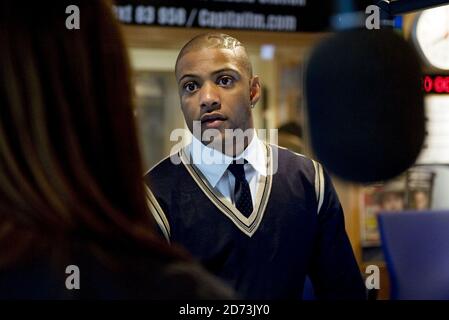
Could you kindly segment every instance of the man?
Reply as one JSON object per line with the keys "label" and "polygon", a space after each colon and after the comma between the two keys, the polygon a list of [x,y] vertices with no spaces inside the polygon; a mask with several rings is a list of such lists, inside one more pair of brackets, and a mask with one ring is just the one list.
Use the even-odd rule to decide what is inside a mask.
{"label": "man", "polygon": [[[260,98],[261,90],[258,77],[253,75],[247,52],[238,40],[223,34],[204,34],[194,38],[183,47],[177,59],[175,70],[184,117],[193,137],[193,142],[157,165],[145,175],[145,179],[160,206],[156,218],[164,234],[173,242],[182,244],[209,270],[235,288],[242,298],[255,299],[272,299],[301,298],[306,275],[310,275],[317,297],[325,299],[365,299],[365,288],[345,230],[343,212],[330,180],[319,164],[305,157],[263,142],[255,134],[251,110]],[[232,132],[244,132],[242,139],[232,139]]]}
{"label": "man", "polygon": [[378,194],[378,202],[382,211],[403,211],[405,208],[405,194],[406,184],[405,177],[389,182],[385,184]]}

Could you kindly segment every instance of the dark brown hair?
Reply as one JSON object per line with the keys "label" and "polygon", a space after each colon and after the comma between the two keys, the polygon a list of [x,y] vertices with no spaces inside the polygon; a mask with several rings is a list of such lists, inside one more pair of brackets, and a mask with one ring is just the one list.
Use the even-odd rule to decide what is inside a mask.
{"label": "dark brown hair", "polygon": [[[0,264],[17,259],[28,249],[40,244],[70,241],[74,237],[97,243],[130,242],[154,249],[168,256],[179,256],[154,234],[155,224],[148,210],[142,178],[142,168],[133,115],[132,94],[127,56],[118,25],[108,2],[87,0],[29,1],[5,0],[0,3],[0,147]],[[66,29],[66,7],[75,4],[80,9],[80,29]]]}

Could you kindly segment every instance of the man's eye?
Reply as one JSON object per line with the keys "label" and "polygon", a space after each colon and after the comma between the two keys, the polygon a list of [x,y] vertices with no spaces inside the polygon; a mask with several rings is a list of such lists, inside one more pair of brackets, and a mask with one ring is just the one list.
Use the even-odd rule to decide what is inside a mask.
{"label": "man's eye", "polygon": [[187,83],[183,86],[184,90],[190,93],[196,90],[197,88],[197,84],[193,82],[189,82]]}
{"label": "man's eye", "polygon": [[233,84],[233,78],[232,78],[228,76],[225,76],[218,79],[218,84],[222,86],[229,86]]}

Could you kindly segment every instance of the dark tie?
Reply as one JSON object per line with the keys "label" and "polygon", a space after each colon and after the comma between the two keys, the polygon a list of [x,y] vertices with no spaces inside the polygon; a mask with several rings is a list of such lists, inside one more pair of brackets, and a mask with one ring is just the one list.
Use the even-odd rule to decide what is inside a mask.
{"label": "dark tie", "polygon": [[[234,162],[229,165],[228,170],[232,173],[235,178],[234,198],[236,207],[244,216],[249,217],[253,210],[252,199],[250,189],[248,182],[245,177],[244,164],[239,164]],[[244,163],[247,163],[246,159]]]}

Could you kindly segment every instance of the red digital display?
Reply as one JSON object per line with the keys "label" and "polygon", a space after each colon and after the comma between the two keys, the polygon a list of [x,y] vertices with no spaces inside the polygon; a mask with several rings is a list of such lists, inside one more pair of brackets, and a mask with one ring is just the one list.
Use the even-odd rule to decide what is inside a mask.
{"label": "red digital display", "polygon": [[429,76],[431,75],[426,75],[423,79],[423,89],[426,93],[447,94],[449,93],[449,76],[443,75],[434,76],[436,75]]}

